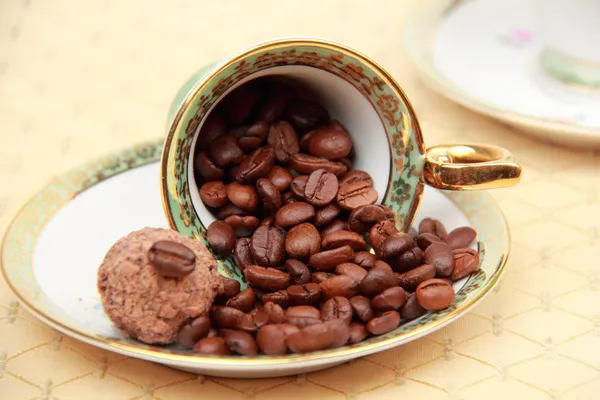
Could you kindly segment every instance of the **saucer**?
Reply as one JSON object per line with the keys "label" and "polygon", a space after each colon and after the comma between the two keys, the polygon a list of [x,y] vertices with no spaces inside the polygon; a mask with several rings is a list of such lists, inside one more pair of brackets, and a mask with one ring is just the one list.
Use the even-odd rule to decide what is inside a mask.
{"label": "saucer", "polygon": [[568,146],[600,148],[600,92],[585,92],[567,87],[542,73],[538,65],[538,56],[543,44],[536,25],[535,0],[427,0],[422,1],[406,21],[405,47],[425,83],[448,98],[470,109],[497,119],[532,134],[542,139],[560,143]]}
{"label": "saucer", "polygon": [[433,332],[463,316],[489,293],[503,274],[509,251],[509,234],[506,222],[493,197],[484,192],[443,192],[426,187],[415,223],[426,216],[440,219],[448,229],[469,225],[478,231],[478,242],[474,247],[480,252],[480,269],[469,277],[455,283],[456,300],[448,309],[429,313],[416,320],[403,323],[394,331],[350,346],[304,354],[291,354],[283,356],[200,356],[178,346],[153,346],[127,339],[117,331],[103,312],[96,284],[97,269],[110,246],[122,236],[146,226],[169,228],[160,196],[159,170],[162,142],[154,142],[133,147],[84,165],[56,178],[31,199],[21,210],[8,228],[2,247],[2,269],[6,280],[22,305],[42,321],[61,332],[94,346],[125,355],[204,375],[244,378],[283,376],[315,371],[406,343]]}

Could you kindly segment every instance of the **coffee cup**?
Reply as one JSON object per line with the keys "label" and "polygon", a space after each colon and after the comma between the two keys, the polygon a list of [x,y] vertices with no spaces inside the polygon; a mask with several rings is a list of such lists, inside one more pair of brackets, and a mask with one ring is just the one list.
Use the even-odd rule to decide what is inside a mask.
{"label": "coffee cup", "polygon": [[563,84],[575,89],[600,90],[600,26],[600,2],[596,0],[538,0],[536,4],[539,29],[543,45],[540,53],[539,62],[541,69],[546,75]]}
{"label": "coffee cup", "polygon": [[232,91],[247,83],[263,77],[272,76],[294,83],[309,90],[327,109],[333,119],[339,120],[351,135],[355,151],[354,168],[368,172],[379,195],[378,201],[391,207],[396,212],[396,224],[399,229],[408,230],[418,207],[425,184],[444,190],[475,190],[508,187],[520,181],[521,169],[509,151],[496,146],[479,144],[455,144],[426,147],[414,109],[402,89],[386,70],[364,55],[341,44],[316,39],[281,39],[253,46],[197,73],[181,88],[170,108],[167,136],[162,154],[161,177],[163,204],[171,227],[187,236],[205,239],[205,228],[216,218],[201,200],[194,168],[194,150],[207,140],[200,132],[211,113]]}

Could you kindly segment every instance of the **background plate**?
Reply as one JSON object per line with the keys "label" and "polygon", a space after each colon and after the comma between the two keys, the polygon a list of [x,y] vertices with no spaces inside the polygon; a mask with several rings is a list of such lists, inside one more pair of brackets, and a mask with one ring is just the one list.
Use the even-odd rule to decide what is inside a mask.
{"label": "background plate", "polygon": [[416,5],[405,26],[405,47],[421,78],[430,87],[446,97],[470,109],[502,121],[543,139],[571,146],[600,148],[600,93],[595,96],[580,94],[563,88],[553,82],[539,71],[537,59],[542,43],[537,27],[535,8],[535,0],[425,0]]}

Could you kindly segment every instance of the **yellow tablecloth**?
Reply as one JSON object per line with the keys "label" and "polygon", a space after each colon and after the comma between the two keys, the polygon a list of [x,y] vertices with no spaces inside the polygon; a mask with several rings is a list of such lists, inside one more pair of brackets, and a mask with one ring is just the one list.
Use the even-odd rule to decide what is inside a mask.
{"label": "yellow tablecloth", "polygon": [[0,0],[0,226],[3,231],[20,206],[50,178],[91,158],[163,134],[167,107],[176,90],[197,68],[255,42],[279,36],[311,35],[338,40],[366,53],[385,66],[403,86],[416,109],[428,143],[467,141],[495,143],[510,148],[525,168],[523,182],[515,188],[494,192],[509,220],[514,244],[506,275],[498,289],[464,318],[439,332],[396,349],[362,359],[329,370],[296,377],[260,380],[241,380],[200,377],[102,351],[55,332],[21,309],[4,282],[0,281],[0,399],[179,399],[388,399],[597,399],[600,392],[600,292],[599,288],[600,156],[569,151],[530,140],[519,132],[465,110],[430,91],[415,79],[402,49],[402,23],[412,2],[388,0],[375,2],[306,0],[300,1],[216,1]]}

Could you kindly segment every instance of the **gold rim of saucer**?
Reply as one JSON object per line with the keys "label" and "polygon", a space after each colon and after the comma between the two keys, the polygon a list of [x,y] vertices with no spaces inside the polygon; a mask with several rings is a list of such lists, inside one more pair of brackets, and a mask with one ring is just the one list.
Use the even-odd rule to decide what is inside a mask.
{"label": "gold rim of saucer", "polygon": [[[468,198],[461,192],[444,192],[444,196],[454,203],[484,237],[490,234],[497,247],[480,248],[481,258],[481,268],[489,273],[479,284],[467,284],[458,292],[457,297],[462,293],[464,300],[448,313],[438,317],[438,313],[426,314],[436,318],[421,325],[408,327],[406,332],[390,333],[388,338],[374,337],[370,339],[375,341],[305,354],[291,354],[277,357],[263,356],[248,358],[241,356],[204,356],[161,352],[159,348],[138,343],[134,345],[101,336],[95,333],[75,329],[60,319],[65,312],[58,307],[44,294],[33,275],[33,252],[38,237],[47,222],[65,205],[82,192],[104,180],[131,169],[159,160],[161,141],[104,157],[84,165],[58,177],[41,190],[24,205],[14,218],[6,231],[2,245],[0,264],[5,280],[21,304],[42,321],[62,332],[90,344],[119,353],[161,363],[175,362],[184,367],[215,366],[229,367],[233,370],[246,366],[275,366],[292,362],[329,361],[346,357],[356,358],[411,341],[451,323],[456,317],[467,312],[489,294],[504,273],[510,249],[510,236],[506,220],[495,200],[485,192],[470,193]],[[418,323],[419,319],[404,324]],[[490,252],[497,255],[490,259]],[[30,223],[33,217],[36,223]]]}

